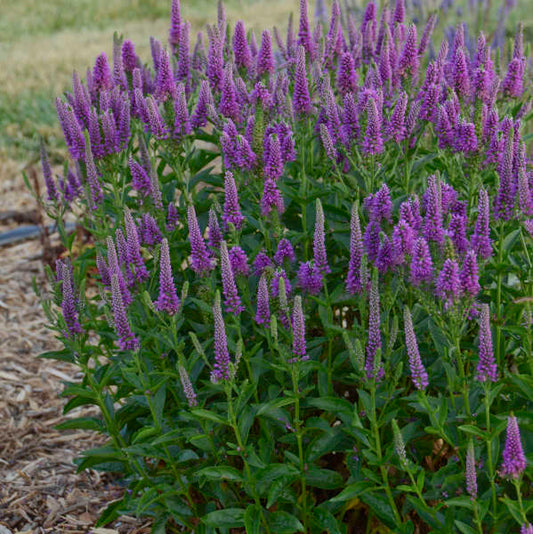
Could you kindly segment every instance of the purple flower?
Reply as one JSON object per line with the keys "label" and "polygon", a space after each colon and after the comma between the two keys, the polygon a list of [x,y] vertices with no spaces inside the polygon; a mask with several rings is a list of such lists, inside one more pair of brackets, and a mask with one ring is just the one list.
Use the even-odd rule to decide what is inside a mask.
{"label": "purple flower", "polygon": [[100,252],[98,252],[96,258],[96,264],[102,283],[106,286],[110,286],[111,281],[109,269],[107,264],[104,258]]}
{"label": "purple flower", "polygon": [[151,183],[150,178],[147,173],[145,169],[137,162],[130,155],[129,162],[129,166],[132,178],[132,185],[133,189],[140,192],[145,197],[149,195],[151,191]]}
{"label": "purple flower", "polygon": [[[305,50],[301,45],[298,49],[296,59],[296,66],[293,96],[293,102],[292,100],[294,114],[297,116],[306,116],[310,114],[312,108],[308,85],[306,66]],[[303,3],[305,0],[301,0]]]}
{"label": "purple flower", "polygon": [[267,73],[272,74],[274,71],[274,61],[272,53],[272,40],[270,32],[266,29],[262,34],[261,46],[260,47],[257,58],[256,71],[258,76]]}
{"label": "purple flower", "polygon": [[306,354],[305,325],[305,319],[303,311],[301,296],[297,295],[294,300],[294,304],[292,316],[292,324],[293,338],[292,351],[296,358],[295,359],[305,360],[309,358]]}
{"label": "purple flower", "polygon": [[176,229],[179,221],[179,215],[176,206],[172,201],[168,205],[165,229],[170,232]]}
{"label": "purple flower", "polygon": [[68,329],[67,337],[73,337],[83,332],[79,322],[78,315],[76,298],[74,294],[74,283],[72,277],[72,273],[70,265],[66,265],[61,263],[58,270],[61,269],[62,281],[62,292],[63,296],[61,306],[64,319]]}
{"label": "purple flower", "polygon": [[405,4],[404,0],[396,0],[395,5],[395,6],[392,23],[403,23],[405,19]]}
{"label": "purple flower", "polygon": [[433,264],[429,249],[428,243],[423,237],[419,237],[415,242],[410,269],[410,280],[413,285],[418,286],[423,282],[430,282],[433,276]]}
{"label": "purple flower", "polygon": [[402,92],[398,98],[392,114],[388,123],[387,122],[386,134],[387,138],[391,138],[395,140],[396,143],[400,143],[405,137],[405,118],[407,107],[408,98],[406,93]]}
{"label": "purple flower", "polygon": [[87,178],[87,182],[89,186],[89,205],[92,210],[96,210],[103,201],[104,196],[103,193],[98,176],[98,174],[91,150],[90,143],[86,143],[85,152],[85,158]]}
{"label": "purple flower", "polygon": [[424,198],[426,211],[424,221],[424,236],[428,242],[433,241],[440,245],[444,245],[445,235],[443,225],[442,198],[442,189],[440,181],[433,175],[428,178],[428,186]]}
{"label": "purple flower", "polygon": [[402,218],[394,228],[392,238],[393,259],[395,263],[399,264],[403,263],[406,255],[412,255],[415,243],[415,233],[411,226],[404,220]]}
{"label": "purple flower", "polygon": [[225,176],[225,201],[222,217],[226,231],[230,223],[234,225],[237,230],[241,229],[244,219],[240,209],[237,191],[233,175],[230,171],[226,171]]}
{"label": "purple flower", "polygon": [[263,216],[268,216],[271,212],[275,208],[280,216],[284,211],[284,204],[283,199],[279,190],[275,182],[271,179],[267,178],[264,183],[264,187],[263,194],[261,201],[261,212]]}
{"label": "purple flower", "polygon": [[230,379],[230,359],[227,342],[225,327],[221,309],[220,296],[219,292],[217,291],[215,298],[213,309],[214,323],[214,346],[215,358],[214,369],[211,375],[211,380],[215,382]]}
{"label": "purple flower", "polygon": [[466,488],[468,493],[472,499],[477,499],[477,483],[476,468],[475,455],[473,443],[470,439],[468,446],[466,460]]}
{"label": "purple flower", "polygon": [[109,64],[105,53],[101,53],[97,58],[93,69],[92,78],[92,84],[94,92],[99,92],[104,90],[108,90],[113,88],[113,81]]}
{"label": "purple flower", "polygon": [[178,43],[180,43],[181,21],[180,4],[180,0],[172,0],[171,9],[171,15],[170,22],[169,35],[168,39],[169,43],[174,50],[177,48]]}
{"label": "purple flower", "polygon": [[359,116],[352,93],[347,93],[344,97],[344,106],[342,114],[341,138],[346,147],[350,147],[350,146],[354,140],[358,139],[360,133]]}
{"label": "purple flower", "polygon": [[139,222],[140,233],[143,243],[151,247],[158,243],[162,241],[163,237],[159,228],[158,224],[153,216],[147,213],[143,213]]}
{"label": "purple flower", "polygon": [[517,98],[521,97],[524,91],[524,86],[523,82],[525,70],[525,62],[523,58],[515,58],[509,63],[507,73],[504,80],[503,79],[502,88],[503,92],[513,98]]}
{"label": "purple flower", "polygon": [[137,67],[138,59],[135,52],[135,48],[134,43],[130,40],[125,40],[122,45],[121,54],[122,52],[122,61],[125,71],[131,73]]}
{"label": "purple flower", "polygon": [[249,275],[249,269],[248,260],[247,256],[245,252],[242,248],[238,246],[233,246],[229,251],[229,256],[232,269],[233,273],[238,275],[247,276]]}
{"label": "purple flower", "polygon": [[140,251],[140,245],[138,233],[130,211],[126,207],[125,216],[125,224],[127,243],[127,248],[128,262],[133,265],[137,282],[142,282],[148,278],[149,278],[149,274],[147,270]]}
{"label": "purple flower", "polygon": [[312,59],[314,55],[314,49],[308,16],[308,5],[307,0],[300,0],[300,19],[299,24],[298,39],[297,44],[302,46],[310,57]]}
{"label": "purple flower", "polygon": [[470,80],[468,72],[467,61],[465,55],[464,47],[460,47],[455,50],[454,60],[452,74],[453,86],[457,94],[458,95],[463,98],[468,98],[470,93]]}
{"label": "purple flower", "polygon": [[[127,307],[132,301],[132,297],[128,288],[121,269],[119,263],[115,246],[112,238],[108,237],[106,241],[107,247],[107,258],[109,283],[111,283],[111,279],[115,274],[117,277],[117,281],[121,295],[122,303]],[[104,276],[102,274],[102,281],[105,283]]]}
{"label": "purple flower", "polygon": [[174,126],[172,136],[175,139],[181,140],[185,136],[191,133],[191,125],[188,112],[186,99],[185,88],[182,82],[178,86],[176,99],[174,102]]}
{"label": "purple flower", "polygon": [[132,331],[127,317],[126,310],[122,297],[117,273],[113,273],[111,278],[112,300],[112,306],[114,326],[117,334],[119,338],[118,343],[121,350],[126,350],[133,351],[138,349],[140,345],[139,340]]}
{"label": "purple flower", "polygon": [[488,193],[484,188],[479,190],[478,213],[474,233],[471,238],[471,245],[474,251],[483,259],[488,259],[492,254],[492,246],[490,236],[490,222],[489,199]]}
{"label": "purple flower", "polygon": [[476,379],[480,382],[486,382],[488,381],[497,382],[497,367],[493,351],[492,336],[490,326],[490,309],[488,304],[485,303],[481,305],[479,324],[480,324],[479,335],[479,347],[478,351],[479,357],[476,373]]}
{"label": "purple flower", "polygon": [[159,281],[160,287],[158,300],[154,304],[156,310],[172,315],[178,312],[180,305],[180,301],[177,295],[172,273],[168,241],[165,237],[162,241],[160,253],[160,276]]}
{"label": "purple flower", "polygon": [[185,368],[180,364],[178,368],[180,379],[182,386],[184,394],[187,400],[188,406],[192,408],[196,407],[198,404],[196,394],[193,387],[188,374]]}
{"label": "purple flower", "polygon": [[348,52],[344,52],[340,59],[337,74],[337,87],[340,94],[345,95],[348,93],[356,93],[357,89],[357,74],[354,61],[352,54]]}
{"label": "purple flower", "polygon": [[393,266],[394,262],[394,252],[392,243],[388,236],[384,235],[381,241],[380,247],[378,253],[375,264],[377,268],[380,273],[385,273]]}
{"label": "purple flower", "polygon": [[476,253],[471,250],[466,254],[459,276],[461,285],[461,289],[464,294],[472,298],[476,297],[480,290],[479,277]]}
{"label": "purple flower", "polygon": [[281,151],[281,146],[279,138],[277,135],[271,135],[265,139],[265,144],[267,149],[264,153],[264,160],[265,162],[263,172],[265,178],[275,181],[283,174],[283,163]]}
{"label": "purple flower", "polygon": [[208,235],[208,245],[215,250],[219,248],[221,243],[223,239],[223,236],[219,226],[217,214],[212,207],[209,212]]}
{"label": "purple flower", "polygon": [[459,152],[467,153],[476,151],[478,147],[477,137],[476,136],[475,126],[472,122],[467,122],[463,120],[463,121],[459,123],[456,129],[455,136],[455,150]]}
{"label": "purple flower", "polygon": [[260,251],[257,255],[253,263],[254,271],[254,276],[261,276],[264,271],[267,267],[271,267],[272,263],[265,251]]}
{"label": "purple flower", "polygon": [[148,122],[149,130],[156,139],[161,140],[168,138],[168,131],[165,125],[157,104],[155,100],[152,96],[148,96],[145,100],[146,107],[148,116]]}
{"label": "purple flower", "polygon": [[408,353],[410,370],[413,383],[418,390],[425,390],[429,384],[428,375],[421,359],[415,334],[411,315],[409,310],[406,306],[404,309],[404,325],[407,353]]}
{"label": "purple flower", "polygon": [[384,376],[384,370],[381,362],[379,368],[375,370],[375,359],[377,354],[381,349],[380,316],[380,301],[377,275],[372,277],[369,301],[369,324],[366,350],[365,371],[368,380],[372,379],[381,380]]}
{"label": "purple flower", "polygon": [[367,254],[370,261],[376,261],[379,253],[380,244],[380,235],[381,229],[379,223],[375,221],[370,221],[365,231],[364,238],[364,246]]}
{"label": "purple flower", "polygon": [[348,293],[353,294],[362,292],[361,270],[361,265],[363,254],[363,242],[358,211],[358,204],[355,202],[352,206],[350,228],[350,256],[347,276],[346,281],[346,289]]}
{"label": "purple flower", "polygon": [[158,102],[162,102],[168,99],[172,101],[176,99],[176,84],[173,76],[168,53],[165,49],[162,49],[159,56],[159,67],[156,80],[156,86],[154,94]]}
{"label": "purple flower", "polygon": [[446,308],[452,305],[459,295],[460,289],[459,267],[456,261],[448,258],[444,263],[442,269],[439,274],[436,283],[436,295],[444,301]]}
{"label": "purple flower", "polygon": [[528,524],[523,524],[521,527],[520,534],[533,534],[533,525],[530,523],[526,523]]}
{"label": "purple flower", "polygon": [[224,116],[230,118],[235,122],[239,122],[241,116],[237,100],[235,83],[233,77],[232,66],[229,62],[224,69],[221,92],[219,108],[220,113]]}
{"label": "purple flower", "polygon": [[500,162],[497,169],[500,180],[499,190],[495,200],[494,214],[497,219],[509,220],[512,216],[515,202],[516,191],[513,176],[513,136],[513,129],[511,126],[508,131],[504,133],[504,143],[503,154],[500,159]]}
{"label": "purple flower", "polygon": [[323,274],[316,264],[310,261],[306,262],[302,262],[298,271],[298,283],[302,290],[307,292],[312,295],[318,295],[322,289],[323,285]]}
{"label": "purple flower", "polygon": [[238,294],[227,246],[225,241],[222,241],[220,249],[221,259],[222,282],[225,308],[228,313],[233,313],[236,317],[245,309]]}
{"label": "purple flower", "polygon": [[196,107],[191,117],[191,124],[193,128],[200,128],[206,126],[208,114],[208,106],[213,104],[213,99],[208,80],[202,80],[198,96]]}
{"label": "purple flower", "polygon": [[44,144],[41,140],[40,148],[41,166],[42,164],[43,174],[47,191],[47,199],[52,202],[59,202],[59,196],[54,179],[53,178],[51,169],[47,153],[44,146]]}
{"label": "purple flower", "polygon": [[520,432],[517,420],[513,414],[508,417],[507,433],[505,445],[503,453],[503,462],[501,468],[501,476],[517,479],[519,478],[526,468],[527,463],[523,450],[521,442]]}
{"label": "purple flower", "polygon": [[324,215],[322,205],[319,198],[316,202],[316,210],[315,227],[313,245],[314,262],[319,271],[324,275],[329,274],[331,270],[328,263],[325,240]]}
{"label": "purple flower", "polygon": [[270,317],[269,296],[268,287],[266,277],[263,273],[259,281],[257,296],[257,310],[255,319],[258,324],[263,324],[267,327],[270,323]]}
{"label": "purple flower", "polygon": [[367,105],[367,127],[362,148],[363,153],[367,155],[373,155],[380,154],[383,150],[383,140],[381,130],[381,121],[376,102],[374,98],[369,98]]}
{"label": "purple flower", "polygon": [[364,205],[370,216],[370,220],[380,223],[383,218],[390,222],[391,221],[392,203],[389,189],[387,185],[383,184],[381,188],[373,195],[368,196],[364,201]]}
{"label": "purple flower", "polygon": [[188,206],[187,214],[189,233],[189,238],[191,246],[191,267],[198,275],[203,276],[207,275],[213,268],[213,265],[206,246],[205,242],[200,230],[198,223],[194,206]]}
{"label": "purple flower", "polygon": [[222,81],[224,60],[223,53],[223,37],[218,32],[217,27],[210,27],[209,34],[209,49],[208,53],[207,76],[209,80],[211,88],[214,90],[218,90]]}
{"label": "purple flower", "polygon": [[190,77],[191,79],[190,65],[191,61],[189,48],[190,44],[190,23],[187,21],[182,25],[179,48],[178,66],[176,72],[176,79],[184,84],[186,96],[190,93]]}
{"label": "purple flower", "polygon": [[417,33],[415,24],[411,24],[409,27],[406,40],[398,63],[398,74],[403,77],[407,74],[412,77],[415,77],[418,71],[419,65],[419,57],[417,47]]}
{"label": "purple flower", "polygon": [[233,50],[235,63],[238,68],[248,69],[252,64],[252,59],[248,44],[244,22],[240,19],[236,24],[233,39]]}
{"label": "purple flower", "polygon": [[73,93],[72,106],[75,114],[82,128],[88,125],[89,120],[90,98],[86,88],[82,84],[78,74],[75,70],[73,76]]}
{"label": "purple flower", "polygon": [[286,259],[291,263],[296,260],[294,249],[291,243],[288,239],[284,238],[280,240],[278,245],[277,250],[274,256],[274,262],[278,265],[282,265]]}
{"label": "purple flower", "polygon": [[270,285],[271,291],[271,296],[274,298],[278,298],[282,299],[282,296],[280,292],[280,281],[283,280],[283,284],[285,289],[285,297],[291,294],[292,288],[287,276],[286,271],[279,266],[274,272],[272,276]]}

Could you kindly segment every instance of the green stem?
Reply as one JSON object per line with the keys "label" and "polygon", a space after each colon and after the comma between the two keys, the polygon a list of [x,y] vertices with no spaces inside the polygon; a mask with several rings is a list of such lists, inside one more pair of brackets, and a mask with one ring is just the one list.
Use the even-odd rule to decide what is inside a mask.
{"label": "green stem", "polygon": [[497,282],[496,315],[497,316],[496,327],[496,341],[495,345],[496,353],[496,362],[499,370],[501,367],[501,322],[502,316],[501,312],[502,290],[503,273],[502,272],[501,266],[503,259],[503,223],[500,223],[498,243],[498,262],[497,267],[498,271]]}
{"label": "green stem", "polygon": [[[492,453],[491,440],[489,437],[486,441],[487,451],[487,461],[489,473],[489,478],[491,489],[493,516],[495,516],[497,509],[497,500],[495,484],[495,477]],[[491,431],[490,414],[490,382],[485,382],[485,394],[484,398],[486,430],[489,435]]]}

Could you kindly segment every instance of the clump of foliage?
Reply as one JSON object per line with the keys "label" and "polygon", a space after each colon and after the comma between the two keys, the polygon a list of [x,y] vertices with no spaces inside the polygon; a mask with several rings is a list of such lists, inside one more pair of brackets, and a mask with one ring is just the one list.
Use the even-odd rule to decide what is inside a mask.
{"label": "clump of foliage", "polygon": [[[57,110],[73,163],[56,181],[42,149],[48,212],[57,222],[67,252],[51,277],[55,297],[43,304],[65,349],[43,355],[72,362],[82,370],[82,381],[65,385],[66,412],[83,405],[97,405],[100,415],[69,420],[61,427],[92,429],[109,437],[105,446],[85,452],[78,466],[119,473],[129,490],[102,515],[101,525],[125,513],[154,518],[154,532],[311,532],[391,531],[396,532],[531,532],[531,469],[524,451],[532,450],[533,177],[523,130],[531,115],[530,83],[521,27],[509,48],[496,55],[483,33],[469,49],[463,24],[428,53],[436,17],[430,16],[422,30],[406,20],[403,0],[380,12],[371,1],[360,18],[344,14],[335,0],[328,22],[311,24],[306,0],[301,0],[297,32],[291,17],[286,37],[265,29],[258,42],[240,21],[231,30],[220,3],[217,22],[190,48],[190,23],[182,20],[178,0],[173,0],[168,49],[152,39],[152,66],[141,62],[132,42],[115,38],[112,66],[101,54],[84,82],[74,73],[73,91],[57,101]],[[65,229],[65,215],[72,210],[89,238],[81,252]]]}

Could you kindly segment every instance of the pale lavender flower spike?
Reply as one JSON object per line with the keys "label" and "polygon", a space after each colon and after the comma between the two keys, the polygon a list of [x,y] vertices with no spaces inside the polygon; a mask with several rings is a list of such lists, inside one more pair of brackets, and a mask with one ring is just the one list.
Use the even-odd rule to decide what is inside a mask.
{"label": "pale lavender flower spike", "polygon": [[126,315],[126,308],[123,302],[117,274],[114,273],[111,278],[112,300],[112,305],[114,325],[117,334],[119,338],[118,343],[121,350],[135,350],[139,348],[139,340],[132,331]]}
{"label": "pale lavender flower spike", "polygon": [[183,391],[188,403],[189,407],[193,408],[198,405],[197,397],[191,382],[188,374],[185,368],[181,365],[179,365],[178,369],[180,377],[180,381],[182,385]]}
{"label": "pale lavender flower spike", "polygon": [[209,273],[214,268],[203,237],[200,230],[198,223],[194,206],[188,206],[187,214],[189,233],[189,238],[191,246],[191,267],[198,275],[203,276]]}
{"label": "pale lavender flower spike", "polygon": [[530,523],[526,523],[528,524],[523,524],[520,531],[520,534],[533,534],[533,525]]}
{"label": "pale lavender flower spike", "polygon": [[303,309],[301,296],[295,296],[292,318],[293,342],[292,351],[295,357],[291,362],[308,359],[306,350],[305,329],[305,319]]}
{"label": "pale lavender flower spike", "polygon": [[72,277],[71,267],[62,263],[58,266],[62,271],[62,289],[63,297],[61,305],[63,315],[68,331],[67,336],[72,337],[82,333],[82,329],[79,322],[78,316],[78,312],[76,308],[76,298],[74,294],[74,283]]}
{"label": "pale lavender flower spike", "polygon": [[358,210],[358,204],[354,203],[352,207],[350,230],[350,257],[346,282],[346,288],[348,293],[353,294],[358,293],[362,291],[361,272],[361,265],[363,254],[363,242]]}
{"label": "pale lavender flower spike", "polygon": [[325,229],[324,227],[325,223],[322,205],[319,198],[316,202],[316,214],[313,247],[314,259],[316,266],[323,275],[327,274],[331,272],[328,262],[325,241]]}
{"label": "pale lavender flower spike", "polygon": [[256,315],[255,319],[258,324],[262,324],[266,326],[270,325],[270,317],[269,294],[267,280],[265,274],[263,274],[260,279],[258,287],[257,298],[257,308]]}
{"label": "pale lavender flower spike", "polygon": [[415,334],[411,315],[407,306],[404,310],[404,326],[407,351],[409,359],[409,363],[412,379],[415,386],[418,390],[425,390],[429,384],[428,375],[421,359]]}
{"label": "pale lavender flower spike", "polygon": [[375,358],[377,353],[381,348],[380,317],[380,302],[377,276],[373,276],[371,284],[370,295],[368,339],[366,349],[365,371],[368,379],[372,379],[381,380],[384,376],[384,371],[382,363],[376,373],[374,368],[375,366]]}
{"label": "pale lavender flower spike", "polygon": [[477,480],[475,458],[474,446],[472,441],[470,441],[468,446],[466,460],[466,485],[467,491],[471,498],[473,500],[477,498]]}

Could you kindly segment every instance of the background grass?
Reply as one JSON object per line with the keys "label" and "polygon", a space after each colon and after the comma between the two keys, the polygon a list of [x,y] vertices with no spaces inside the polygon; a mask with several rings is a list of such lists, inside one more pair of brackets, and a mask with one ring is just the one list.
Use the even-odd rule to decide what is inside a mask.
{"label": "background grass", "polygon": [[[25,166],[37,161],[39,136],[44,137],[52,153],[52,159],[59,161],[64,156],[62,137],[55,114],[54,98],[70,87],[73,69],[83,74],[99,53],[106,52],[111,57],[113,32],[117,31],[133,41],[141,58],[150,60],[149,39],[151,35],[166,43],[171,0],[0,0],[0,180],[11,179]],[[298,0],[225,0],[228,21],[244,20],[248,28],[255,28],[258,38],[261,30],[275,25],[285,28],[289,12],[298,12]],[[216,19],[216,0],[182,0],[182,13],[192,24],[192,35]],[[518,6],[512,14],[509,26],[510,31],[519,19],[526,23],[526,36],[533,38],[529,0],[518,0]],[[499,2],[492,1],[490,28],[482,28],[488,33],[496,26]],[[446,17],[445,25],[459,20],[455,7]],[[440,5],[440,0],[421,0],[424,7],[431,8]],[[465,22],[469,17],[468,0],[462,0]],[[353,4],[363,4],[362,0],[341,0]]]}

